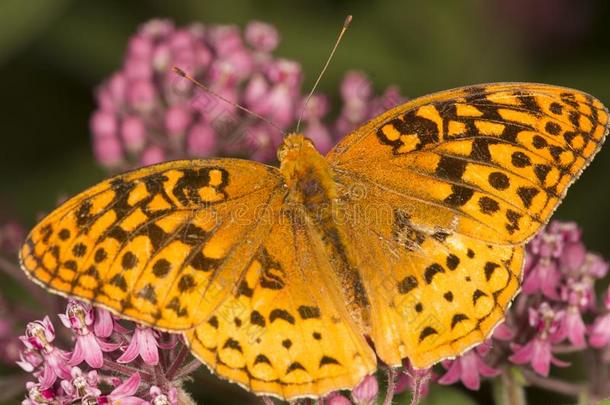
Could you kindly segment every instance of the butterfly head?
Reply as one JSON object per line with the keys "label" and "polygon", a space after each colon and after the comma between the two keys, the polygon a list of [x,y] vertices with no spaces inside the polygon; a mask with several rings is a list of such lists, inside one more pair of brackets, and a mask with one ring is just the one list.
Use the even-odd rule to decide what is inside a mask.
{"label": "butterfly head", "polygon": [[314,144],[310,139],[301,134],[291,133],[285,137],[277,152],[278,160],[283,164],[284,162],[298,160],[299,156],[312,153],[319,154],[315,148]]}
{"label": "butterfly head", "polygon": [[286,136],[278,150],[277,155],[280,165],[280,170],[284,176],[287,185],[292,189],[298,190],[306,192],[308,190],[300,190],[304,184],[319,183],[324,190],[331,190],[331,185],[330,174],[327,160],[319,153],[310,139],[301,134],[292,133]]}

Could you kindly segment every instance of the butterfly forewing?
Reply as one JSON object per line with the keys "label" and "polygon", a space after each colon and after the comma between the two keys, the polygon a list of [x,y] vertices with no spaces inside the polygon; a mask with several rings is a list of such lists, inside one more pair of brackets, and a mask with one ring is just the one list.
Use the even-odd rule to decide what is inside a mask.
{"label": "butterfly forewing", "polygon": [[28,237],[21,252],[22,266],[33,279],[51,290],[102,305],[129,318],[164,329],[183,330],[198,324],[209,315],[222,300],[243,269],[243,264],[252,254],[251,244],[267,232],[270,225],[265,219],[265,212],[273,211],[282,200],[281,179],[276,169],[253,162],[224,159],[201,161],[177,161],[149,167],[112,178],[72,198],[39,223]]}
{"label": "butterfly forewing", "polygon": [[402,195],[406,203],[411,203],[413,221],[420,224],[446,226],[451,222],[460,233],[491,242],[516,244],[525,242],[547,221],[571,184],[597,152],[608,130],[608,112],[599,101],[582,92],[548,85],[511,83],[474,86],[439,93],[412,101],[391,110],[372,120],[339,143],[327,156],[337,171],[351,173],[356,181],[369,182],[392,193]]}

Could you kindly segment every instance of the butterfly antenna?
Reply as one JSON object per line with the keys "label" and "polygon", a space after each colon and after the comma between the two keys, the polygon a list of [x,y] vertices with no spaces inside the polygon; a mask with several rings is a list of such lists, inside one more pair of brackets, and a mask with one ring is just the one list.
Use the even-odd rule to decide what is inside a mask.
{"label": "butterfly antenna", "polygon": [[261,115],[254,112],[249,109],[234,102],[222,96],[214,91],[206,85],[202,83],[178,67],[174,66],[173,71],[180,76],[190,81],[205,91],[215,96],[221,100],[247,113],[252,115],[268,124],[279,131],[286,136],[286,132],[276,124]]}
{"label": "butterfly antenna", "polygon": [[297,124],[295,132],[298,132],[305,110],[312,96],[325,72],[331,61],[336,51],[341,40],[350,24],[352,20],[352,16],[348,15],[345,20],[341,30],[336,41],[328,58],[322,70],[318,76],[311,90],[306,99],[301,111]]}

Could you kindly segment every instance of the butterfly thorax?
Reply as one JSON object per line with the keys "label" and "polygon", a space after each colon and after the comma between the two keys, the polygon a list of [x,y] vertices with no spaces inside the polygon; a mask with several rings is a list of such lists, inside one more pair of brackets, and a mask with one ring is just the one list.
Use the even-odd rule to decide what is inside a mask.
{"label": "butterfly thorax", "polygon": [[343,230],[335,220],[337,190],[328,161],[315,148],[312,141],[300,134],[290,134],[284,140],[278,151],[278,158],[280,162],[280,169],[285,179],[285,183],[288,188],[288,198],[291,203],[302,206],[320,235],[328,256],[343,289],[348,306],[357,323],[364,327],[368,321],[368,298],[356,265],[353,261],[354,256],[348,243]]}

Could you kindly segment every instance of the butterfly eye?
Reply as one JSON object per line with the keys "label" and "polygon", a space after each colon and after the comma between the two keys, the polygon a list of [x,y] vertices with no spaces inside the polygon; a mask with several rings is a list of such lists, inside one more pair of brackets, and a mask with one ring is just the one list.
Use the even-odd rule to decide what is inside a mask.
{"label": "butterfly eye", "polygon": [[304,137],[304,144],[307,145],[307,146],[315,149],[315,147],[314,142],[310,139],[306,137]]}

